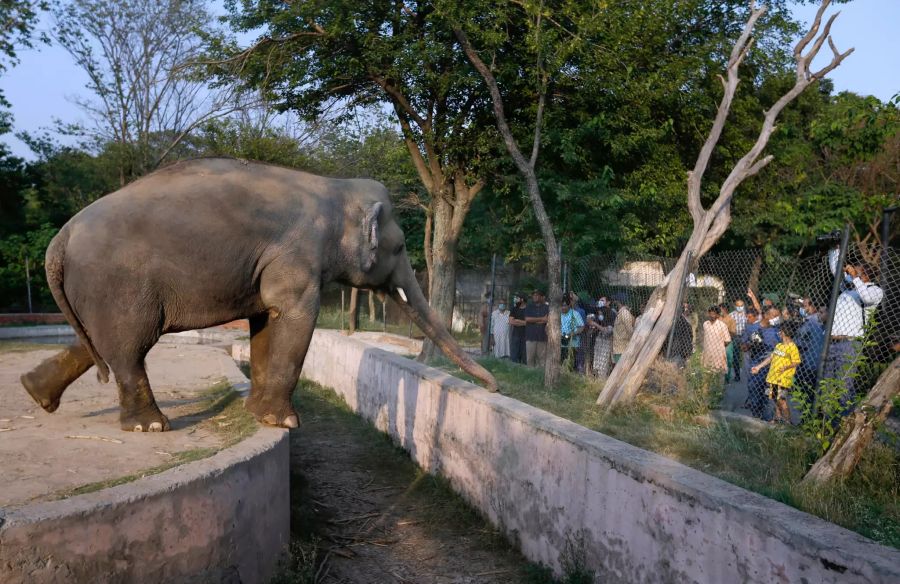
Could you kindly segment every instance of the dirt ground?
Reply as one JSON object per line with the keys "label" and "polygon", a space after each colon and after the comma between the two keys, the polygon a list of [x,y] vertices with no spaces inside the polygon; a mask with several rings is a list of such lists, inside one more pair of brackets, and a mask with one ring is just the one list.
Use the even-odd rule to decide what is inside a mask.
{"label": "dirt ground", "polygon": [[63,396],[60,408],[53,414],[46,413],[30,397],[19,382],[19,376],[59,350],[55,345],[46,348],[0,343],[0,500],[0,507],[10,508],[30,502],[56,498],[75,489],[136,474],[221,445],[223,437],[200,423],[215,414],[205,406],[210,388],[219,382],[238,384],[246,381],[230,356],[222,349],[209,346],[178,344],[158,344],[147,356],[148,373],[158,403],[172,423],[173,431],[162,433],[131,433],[120,430],[116,385],[98,383],[93,368],[71,385]]}
{"label": "dirt ground", "polygon": [[421,471],[403,451],[393,446],[387,438],[349,411],[332,391],[303,382],[296,398],[302,421],[300,428],[291,432],[292,480],[292,531],[296,543],[293,570],[275,582],[316,582],[336,584],[496,584],[550,581],[544,571],[530,564],[441,481]]}

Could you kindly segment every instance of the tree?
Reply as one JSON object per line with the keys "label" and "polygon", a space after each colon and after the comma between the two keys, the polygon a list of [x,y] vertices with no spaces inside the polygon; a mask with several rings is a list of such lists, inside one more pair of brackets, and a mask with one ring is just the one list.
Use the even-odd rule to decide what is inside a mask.
{"label": "tree", "polygon": [[803,483],[820,483],[835,479],[842,479],[849,476],[861,458],[864,451],[874,437],[876,428],[885,421],[893,408],[900,391],[900,357],[896,357],[887,367],[861,404],[842,424],[841,432],[829,449],[810,469],[803,479]]}
{"label": "tree", "polygon": [[424,257],[429,276],[429,304],[449,324],[454,306],[458,245],[471,204],[483,188],[495,145],[485,127],[490,127],[490,112],[479,80],[460,52],[447,49],[453,44],[452,32],[430,3],[391,0],[363,3],[340,0],[325,4],[309,1],[286,3],[268,1],[239,3],[228,1],[231,27],[237,31],[266,30],[252,46],[241,51],[234,43],[222,42],[211,45],[211,52],[221,58],[206,60],[226,82],[238,77],[246,87],[262,91],[280,110],[291,110],[312,121],[337,104],[348,107],[388,105],[399,125],[408,154],[424,189],[412,205],[425,211]]}
{"label": "tree", "polygon": [[[765,113],[759,135],[751,147],[737,162],[719,188],[718,196],[709,208],[704,208],[701,199],[702,181],[714,149],[723,131],[739,81],[738,69],[753,42],[751,36],[754,25],[766,9],[751,2],[750,16],[733,48],[728,62],[726,77],[721,79],[724,91],[713,124],[692,171],[687,174],[688,208],[693,221],[693,231],[677,263],[667,277],[667,281],[655,290],[638,322],[631,340],[609,377],[598,398],[598,404],[610,406],[620,401],[630,400],[639,390],[649,368],[658,355],[675,318],[679,293],[685,282],[689,259],[696,261],[711,249],[726,231],[731,221],[731,202],[736,190],[745,179],[756,174],[772,161],[772,155],[761,156],[775,128],[775,121],[782,110],[816,80],[820,79],[840,64],[854,49],[840,53],[833,44],[829,32],[837,13],[822,24],[822,16],[831,0],[823,0],[810,29],[796,44],[793,53],[795,61],[795,82]],[[814,73],[809,67],[826,40],[833,53],[832,61]]]}
{"label": "tree", "polygon": [[[544,5],[522,3],[530,29],[525,53],[533,55],[533,66],[525,68],[521,62],[512,62],[511,66],[531,77],[535,87],[532,91],[536,98],[536,109],[529,158],[525,157],[507,119],[503,97],[493,69],[507,67],[511,64],[503,62],[502,46],[511,40],[500,32],[500,42],[489,52],[492,65],[488,66],[473,46],[461,23],[466,21],[458,15],[454,15],[454,33],[466,56],[484,80],[491,97],[494,115],[501,138],[516,167],[524,180],[534,215],[540,227],[547,259],[548,288],[550,304],[547,325],[547,355],[545,365],[544,386],[550,388],[556,385],[560,372],[559,360],[561,333],[560,304],[562,300],[561,279],[561,258],[552,223],[546,211],[536,171],[540,148],[543,119],[546,106],[550,79],[547,70],[559,71],[565,59],[565,53],[558,43],[548,42],[548,36],[543,29]],[[507,16],[499,19],[496,13],[491,15],[495,35],[514,19]],[[548,54],[554,47],[557,52]]]}
{"label": "tree", "polygon": [[114,144],[118,150],[120,186],[158,166],[192,130],[209,118],[224,115],[239,108],[232,93],[212,94],[206,84],[191,75],[182,65],[199,54],[202,34],[210,32],[211,20],[204,0],[70,0],[54,7],[53,36],[88,76],[87,88],[93,95],[93,99],[80,99],[78,103],[91,119],[96,127],[83,130],[95,138],[98,144]]}

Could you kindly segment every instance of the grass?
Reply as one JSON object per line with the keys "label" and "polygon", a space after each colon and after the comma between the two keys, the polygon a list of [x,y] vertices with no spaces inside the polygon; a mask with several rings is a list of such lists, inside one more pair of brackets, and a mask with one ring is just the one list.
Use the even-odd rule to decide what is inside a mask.
{"label": "grass", "polygon": [[[417,339],[424,339],[424,334],[414,323],[411,328],[408,321],[397,323],[388,323],[386,327],[378,320],[371,322],[368,317],[367,310],[360,314],[358,331],[385,332]],[[342,321],[340,310],[330,309],[325,308],[320,311],[316,324],[317,328],[344,330],[348,329],[348,313],[345,312]],[[461,345],[475,347],[481,345],[481,336],[478,330],[466,330],[462,332],[452,332],[453,336]]]}
{"label": "grass", "polygon": [[64,499],[77,495],[89,493],[128,483],[163,472],[172,468],[209,457],[226,448],[230,447],[256,432],[258,425],[254,417],[243,409],[239,395],[228,382],[221,381],[201,393],[202,398],[194,414],[206,417],[198,426],[217,435],[223,440],[219,447],[196,448],[174,453],[171,458],[164,463],[138,472],[110,479],[90,483],[55,493],[54,499]]}
{"label": "grass", "polygon": [[[853,530],[882,544],[900,548],[900,456],[895,448],[876,441],[867,449],[859,465],[848,480],[824,485],[800,485],[801,480],[817,456],[816,444],[794,428],[760,429],[739,423],[715,422],[708,425],[695,421],[697,396],[684,391],[668,396],[661,393],[640,396],[634,403],[605,412],[594,404],[601,386],[583,377],[564,372],[558,387],[550,392],[543,388],[541,371],[494,358],[483,358],[478,361],[494,374],[504,394],[631,444],[660,454],[707,473]],[[472,379],[449,362],[441,360],[437,365],[457,376]],[[670,406],[673,416],[661,416],[654,407],[664,404]]]}

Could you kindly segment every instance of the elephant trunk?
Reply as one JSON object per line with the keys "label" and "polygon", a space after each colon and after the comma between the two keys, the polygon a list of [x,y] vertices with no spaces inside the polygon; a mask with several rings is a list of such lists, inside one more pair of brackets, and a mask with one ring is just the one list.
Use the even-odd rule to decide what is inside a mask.
{"label": "elephant trunk", "polygon": [[468,373],[481,381],[488,390],[494,392],[498,390],[497,382],[492,374],[473,360],[459,345],[441,320],[428,304],[414,276],[411,268],[406,268],[407,274],[395,279],[395,284],[389,292],[390,296],[431,340],[440,348],[447,357]]}

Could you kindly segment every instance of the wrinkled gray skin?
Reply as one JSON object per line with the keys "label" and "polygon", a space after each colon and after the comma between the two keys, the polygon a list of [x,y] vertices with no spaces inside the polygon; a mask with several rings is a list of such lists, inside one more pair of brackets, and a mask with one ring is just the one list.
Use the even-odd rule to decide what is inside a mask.
{"label": "wrinkled gray skin", "polygon": [[24,386],[45,411],[54,412],[66,387],[94,364],[103,382],[113,370],[119,390],[121,428],[130,431],[164,431],[170,426],[153,398],[143,359],[162,334],[212,326],[243,318],[250,319],[252,389],[245,405],[263,424],[295,428],[299,420],[290,403],[319,313],[321,286],[332,281],[388,294],[451,359],[495,391],[496,380],[462,351],[424,299],[405,252],[403,232],[391,215],[391,204],[384,186],[374,181],[330,179],[280,167],[212,157],[179,163],[156,172],[89,205],[66,224],[48,247],[46,262],[47,278],[55,299],[81,340],[21,377]]}

